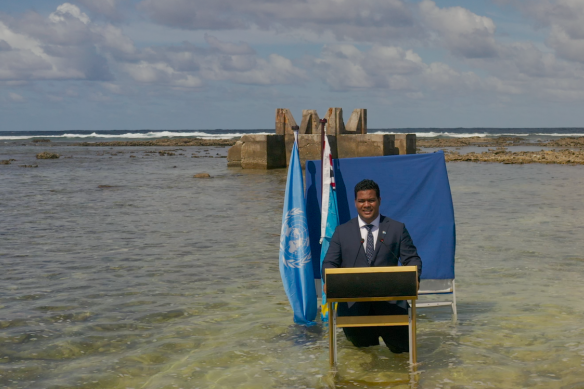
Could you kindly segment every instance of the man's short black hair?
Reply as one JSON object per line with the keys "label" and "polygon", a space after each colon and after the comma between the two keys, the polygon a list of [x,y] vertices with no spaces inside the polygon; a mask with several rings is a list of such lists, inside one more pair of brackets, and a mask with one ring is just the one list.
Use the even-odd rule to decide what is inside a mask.
{"label": "man's short black hair", "polygon": [[354,189],[355,195],[355,199],[357,198],[357,194],[359,191],[370,190],[375,190],[378,199],[380,199],[380,190],[378,184],[374,181],[369,179],[365,179],[356,184],[356,185]]}

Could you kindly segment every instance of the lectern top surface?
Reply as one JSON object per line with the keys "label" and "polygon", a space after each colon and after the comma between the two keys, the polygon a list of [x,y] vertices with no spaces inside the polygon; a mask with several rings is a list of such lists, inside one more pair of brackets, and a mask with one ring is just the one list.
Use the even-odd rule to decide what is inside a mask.
{"label": "lectern top surface", "polygon": [[392,266],[388,267],[368,267],[346,268],[329,268],[325,269],[325,274],[336,274],[359,273],[371,273],[394,272],[417,272],[417,266]]}

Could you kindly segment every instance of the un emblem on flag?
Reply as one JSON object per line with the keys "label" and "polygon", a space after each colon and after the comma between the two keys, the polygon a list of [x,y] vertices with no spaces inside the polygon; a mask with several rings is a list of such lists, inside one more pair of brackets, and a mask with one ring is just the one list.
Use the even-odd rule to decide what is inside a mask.
{"label": "un emblem on flag", "polygon": [[283,221],[280,242],[280,256],[285,266],[292,268],[301,268],[311,262],[311,257],[307,221],[303,211],[298,208],[294,208],[287,213]]}

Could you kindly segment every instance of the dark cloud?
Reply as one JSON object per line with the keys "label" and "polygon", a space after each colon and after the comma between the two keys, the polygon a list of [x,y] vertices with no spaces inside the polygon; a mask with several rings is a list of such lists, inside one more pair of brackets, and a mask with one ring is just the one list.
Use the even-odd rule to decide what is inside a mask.
{"label": "dark cloud", "polygon": [[251,54],[255,54],[255,50],[252,49],[248,44],[244,42],[240,42],[237,44],[230,43],[221,41],[215,37],[207,34],[205,34],[205,41],[212,47],[218,50],[223,53],[227,54],[242,55]]}
{"label": "dark cloud", "polygon": [[533,0],[528,2],[517,0],[496,0],[496,2],[506,4],[511,4],[532,20],[537,28],[547,28],[549,33],[546,43],[550,48],[554,49],[556,54],[561,58],[571,61],[579,62],[584,64],[584,2],[580,0]]}
{"label": "dark cloud", "polygon": [[12,49],[12,47],[9,43],[4,40],[0,39],[0,51],[8,51]]}
{"label": "dark cloud", "polygon": [[371,0],[349,1],[323,0],[252,0],[248,1],[232,0],[200,0],[195,2],[188,0],[143,0],[137,7],[157,23],[173,27],[195,30],[221,30],[244,29],[256,26],[262,29],[275,31],[292,30],[300,30],[321,33],[329,32],[341,40],[358,40],[375,42],[390,39],[415,39],[423,36],[423,30],[416,22],[412,6],[401,0]]}
{"label": "dark cloud", "polygon": [[194,29],[215,30],[245,28],[249,27],[250,22],[244,19],[245,15],[238,14],[237,9],[237,4],[241,3],[233,0],[233,4],[225,0],[200,0],[196,2],[188,0],[145,0],[138,4],[138,9],[144,12],[154,21],[160,24],[187,29]]}
{"label": "dark cloud", "polygon": [[76,0],[75,3],[82,5],[92,12],[92,14],[102,16],[110,21],[119,22],[125,19],[125,14],[130,1],[128,0]]}

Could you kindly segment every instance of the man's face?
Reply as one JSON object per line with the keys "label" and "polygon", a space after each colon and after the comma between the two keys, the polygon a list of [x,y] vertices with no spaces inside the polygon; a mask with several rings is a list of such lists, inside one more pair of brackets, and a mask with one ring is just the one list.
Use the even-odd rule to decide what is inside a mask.
{"label": "man's face", "polygon": [[355,205],[358,213],[361,218],[365,223],[369,224],[375,220],[379,214],[379,209],[381,198],[377,198],[376,191],[371,189],[372,190],[363,190],[357,192],[357,196],[355,200]]}

